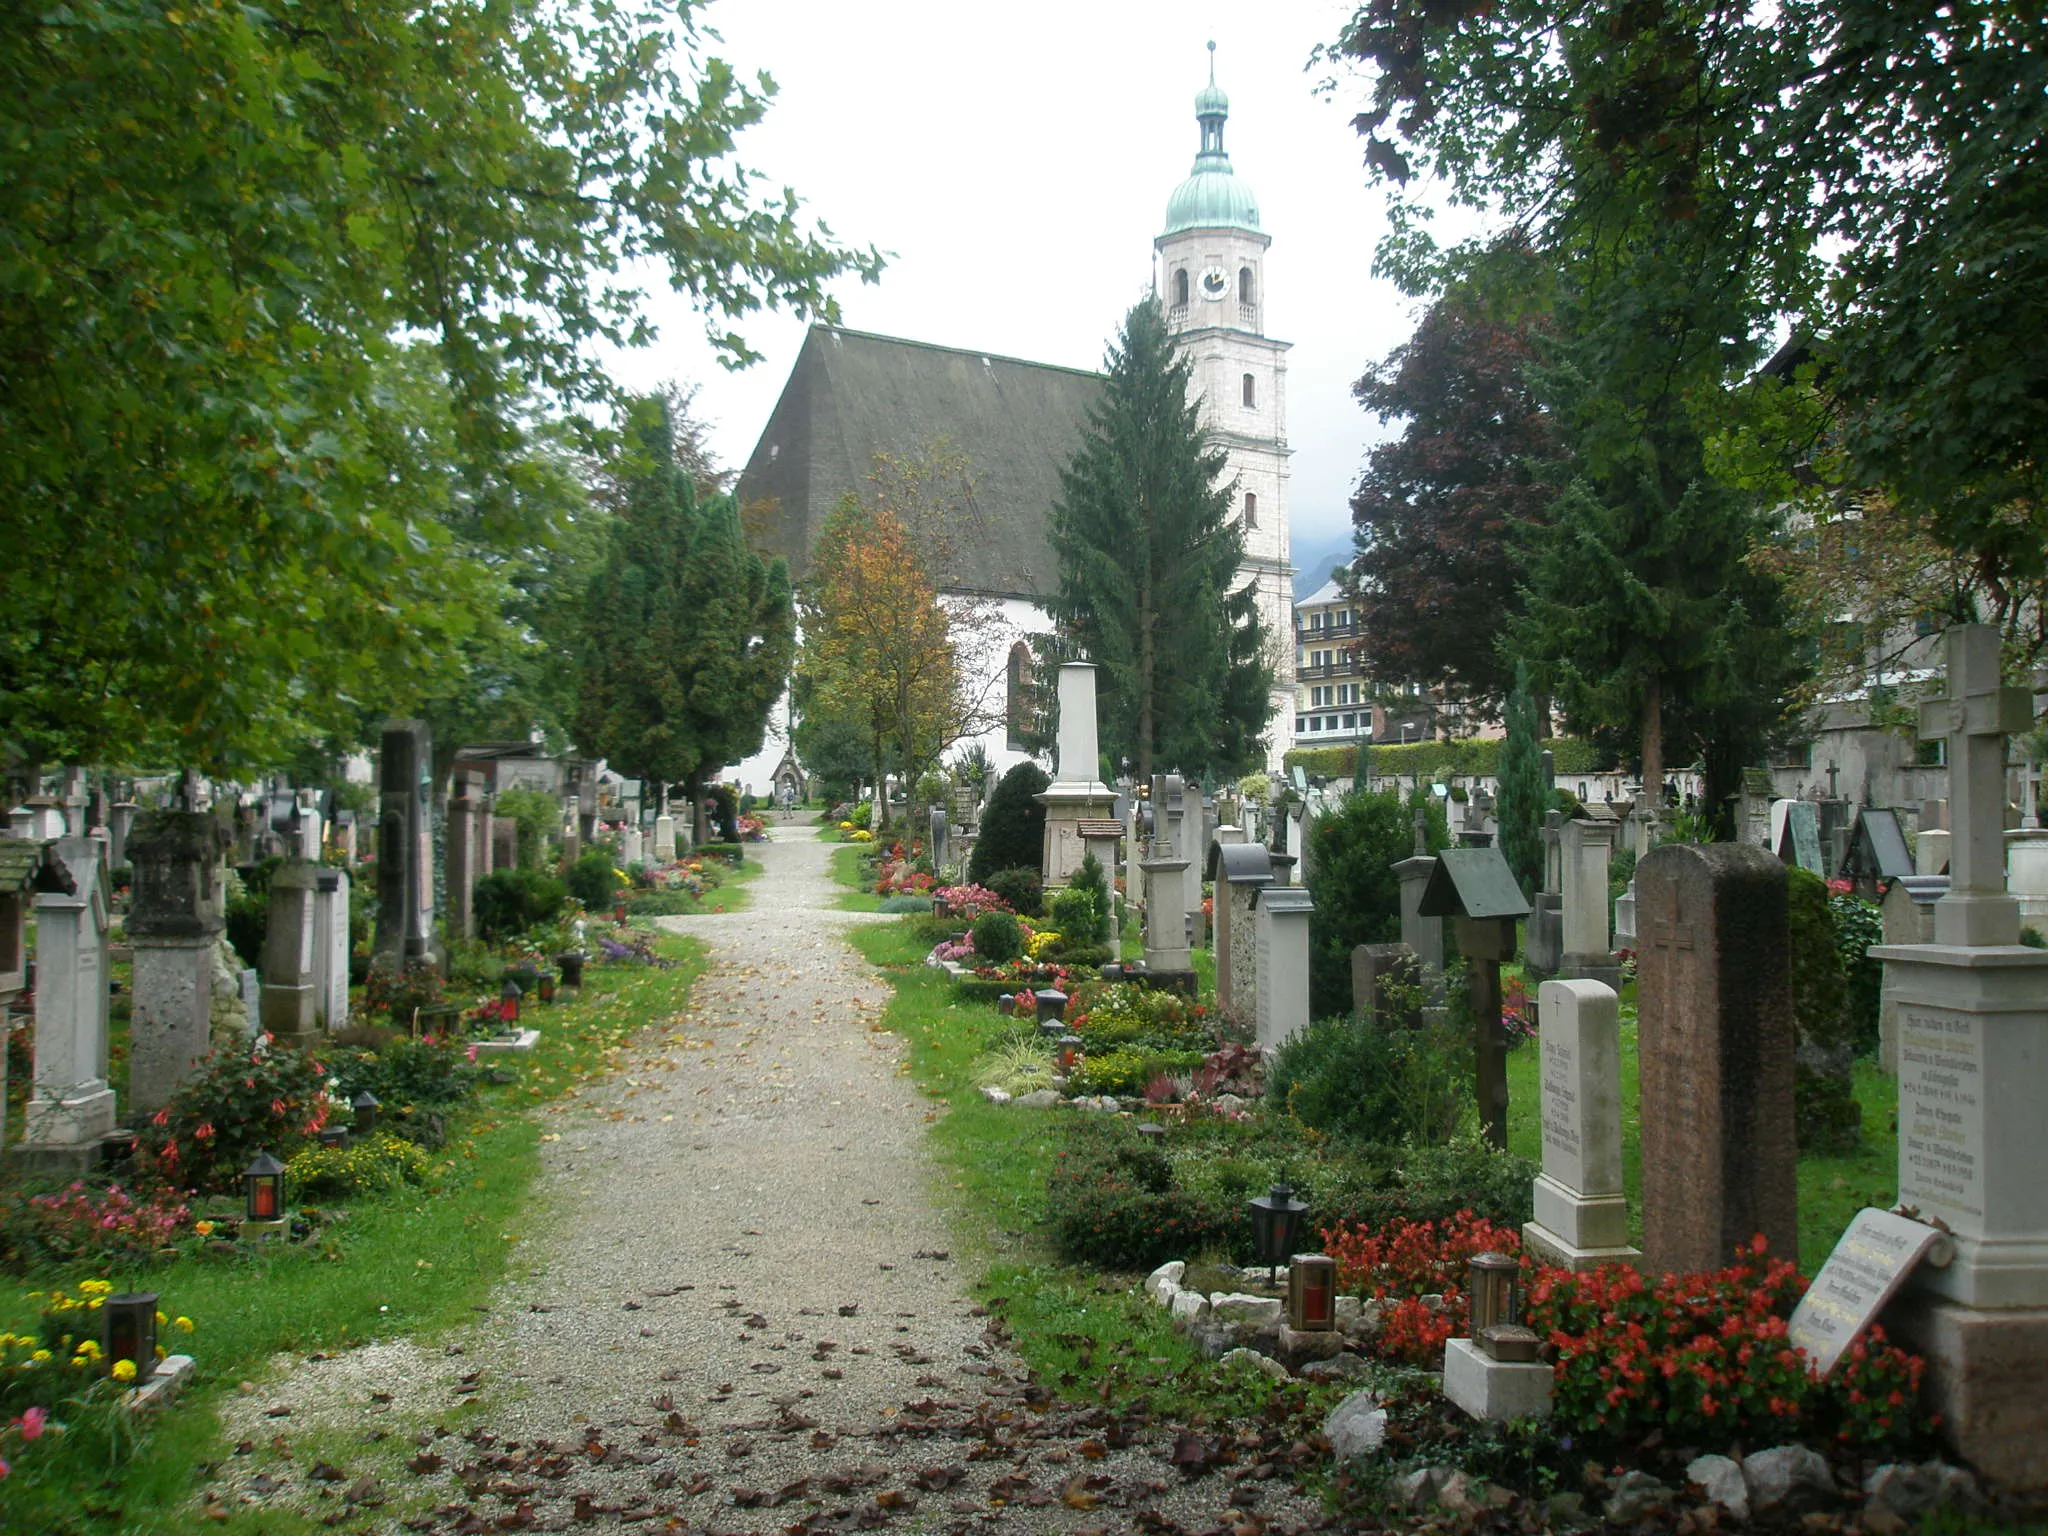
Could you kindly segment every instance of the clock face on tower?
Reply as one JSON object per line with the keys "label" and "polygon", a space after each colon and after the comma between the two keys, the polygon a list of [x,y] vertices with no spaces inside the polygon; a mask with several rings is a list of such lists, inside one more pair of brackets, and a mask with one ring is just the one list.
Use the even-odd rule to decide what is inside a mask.
{"label": "clock face on tower", "polygon": [[1201,289],[1204,299],[1212,301],[1219,300],[1224,297],[1228,287],[1228,276],[1222,269],[1212,267],[1203,273],[1200,280]]}

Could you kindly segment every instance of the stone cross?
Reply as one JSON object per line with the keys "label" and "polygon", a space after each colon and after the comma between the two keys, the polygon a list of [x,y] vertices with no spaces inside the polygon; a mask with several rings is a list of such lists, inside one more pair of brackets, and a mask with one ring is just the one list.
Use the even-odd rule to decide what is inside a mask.
{"label": "stone cross", "polygon": [[2033,715],[2029,690],[2002,684],[2000,636],[1994,625],[1955,625],[1946,632],[1947,693],[1920,706],[1919,734],[1922,739],[1943,739],[1947,744],[1950,824],[1955,837],[1950,849],[1951,890],[1936,906],[1936,943],[1962,946],[2017,945],[2020,933],[2019,905],[2004,889],[2005,737],[2031,728]]}

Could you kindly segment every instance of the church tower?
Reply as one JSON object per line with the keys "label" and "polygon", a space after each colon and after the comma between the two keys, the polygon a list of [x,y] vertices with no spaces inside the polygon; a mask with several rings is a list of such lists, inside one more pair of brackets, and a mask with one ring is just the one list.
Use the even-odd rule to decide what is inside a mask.
{"label": "church tower", "polygon": [[1210,83],[1194,98],[1201,145],[1190,174],[1169,197],[1163,231],[1155,238],[1154,291],[1191,366],[1204,426],[1228,459],[1226,474],[1234,478],[1234,517],[1244,529],[1245,561],[1241,575],[1255,583],[1274,673],[1268,732],[1269,766],[1277,770],[1292,740],[1296,697],[1288,508],[1289,450],[1286,444],[1286,355],[1290,345],[1263,332],[1268,246],[1251,190],[1236,177],[1223,144],[1228,98],[1215,84],[1212,41]]}

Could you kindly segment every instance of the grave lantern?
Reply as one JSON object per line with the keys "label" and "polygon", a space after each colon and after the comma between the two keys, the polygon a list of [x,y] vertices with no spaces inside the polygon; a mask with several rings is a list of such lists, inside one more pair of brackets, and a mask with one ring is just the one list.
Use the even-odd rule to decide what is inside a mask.
{"label": "grave lantern", "polygon": [[281,1219],[284,1207],[284,1165],[268,1152],[257,1153],[244,1174],[247,1219],[253,1222],[273,1222]]}
{"label": "grave lantern", "polygon": [[357,1094],[351,1103],[354,1119],[354,1130],[366,1136],[376,1129],[381,1103],[368,1089]]}
{"label": "grave lantern", "polygon": [[1068,998],[1065,993],[1057,989],[1042,989],[1034,993],[1037,1017],[1041,1023],[1050,1020],[1063,1020]]}
{"label": "grave lantern", "polygon": [[1302,1218],[1308,1208],[1305,1202],[1297,1201],[1289,1184],[1282,1181],[1275,1183],[1268,1195],[1254,1198],[1248,1202],[1252,1217],[1255,1249],[1258,1261],[1270,1271],[1277,1268],[1283,1258],[1291,1255],[1302,1227]]}
{"label": "grave lantern", "polygon": [[318,1131],[318,1141],[323,1148],[336,1149],[345,1149],[350,1143],[350,1131],[346,1126],[327,1126]]}
{"label": "grave lantern", "polygon": [[1157,1148],[1163,1147],[1168,1132],[1166,1126],[1156,1121],[1145,1121],[1136,1126],[1136,1133],[1143,1138],[1146,1145]]}
{"label": "grave lantern", "polygon": [[1057,1069],[1063,1074],[1070,1073],[1075,1066],[1081,1054],[1082,1038],[1077,1034],[1061,1032],[1055,1041]]}
{"label": "grave lantern", "polygon": [[1328,1331],[1334,1328],[1335,1262],[1330,1256],[1319,1253],[1294,1254],[1290,1259],[1287,1304],[1288,1326],[1297,1332]]}
{"label": "grave lantern", "polygon": [[1014,1016],[1016,1009],[1016,1000],[1013,994],[1005,993],[999,995],[997,999],[998,1013],[1004,1016]]}
{"label": "grave lantern", "polygon": [[502,984],[500,997],[504,1023],[518,1023],[523,992],[518,981],[508,976]]}
{"label": "grave lantern", "polygon": [[1043,1019],[1038,1022],[1038,1030],[1042,1039],[1051,1042],[1056,1042],[1070,1032],[1063,1020],[1057,1019]]}
{"label": "grave lantern", "polygon": [[557,980],[555,973],[545,970],[539,977],[538,988],[540,1001],[545,1004],[551,1004],[556,1000]]}
{"label": "grave lantern", "polygon": [[1473,1256],[1468,1263],[1469,1335],[1476,1341],[1488,1327],[1518,1321],[1516,1302],[1516,1281],[1519,1266],[1514,1259],[1496,1252],[1487,1252]]}
{"label": "grave lantern", "polygon": [[124,1293],[105,1297],[100,1306],[103,1367],[109,1371],[120,1360],[132,1361],[135,1369],[134,1385],[141,1385],[155,1369],[159,1298],[157,1293]]}

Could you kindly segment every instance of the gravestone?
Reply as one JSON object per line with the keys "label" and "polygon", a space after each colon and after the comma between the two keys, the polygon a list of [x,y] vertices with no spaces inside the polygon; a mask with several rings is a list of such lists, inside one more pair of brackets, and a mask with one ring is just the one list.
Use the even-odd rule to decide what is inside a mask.
{"label": "gravestone", "polygon": [[2048,829],[2023,828],[2005,831],[2008,892],[2019,902],[2023,926],[2033,926],[2048,937]]}
{"label": "gravestone", "polygon": [[566,797],[560,833],[563,850],[562,857],[565,864],[573,865],[581,856],[585,842],[582,831],[584,820],[579,796],[572,793]]}
{"label": "gravestone", "polygon": [[1953,1260],[1953,1244],[1937,1229],[1889,1211],[1867,1208],[1858,1213],[1813,1280],[1789,1321],[1789,1342],[1807,1355],[1811,1371],[1824,1379],[1854,1343],[1866,1331],[1923,1257],[1945,1263]]}
{"label": "gravestone", "polygon": [[1208,815],[1199,784],[1191,782],[1184,785],[1181,836],[1186,840],[1175,846],[1193,855],[1184,876],[1186,882],[1185,901],[1190,917],[1190,943],[1198,947],[1208,947],[1209,938],[1202,912],[1204,875],[1203,862],[1210,840]]}
{"label": "gravestone", "polygon": [[357,859],[357,814],[352,810],[344,808],[337,810],[333,819],[334,829],[334,854],[344,867],[354,867]]}
{"label": "gravestone", "polygon": [[1826,878],[1826,870],[1822,850],[1818,810],[1813,802],[1805,800],[1784,801],[1785,814],[1778,838],[1776,850],[1782,862],[1802,868]]}
{"label": "gravestone", "polygon": [[109,996],[105,938],[109,914],[107,889],[96,843],[82,835],[58,839],[54,851],[68,873],[72,890],[46,892],[35,897],[36,943],[35,1023],[32,1088],[19,1155],[28,1165],[47,1171],[82,1171],[97,1160],[99,1141],[115,1128],[116,1098],[108,1084]]}
{"label": "gravestone", "polygon": [[160,1109],[211,1048],[216,943],[223,928],[221,860],[229,839],[224,827],[209,813],[161,811],[139,814],[128,845],[135,883],[125,929],[133,949],[130,1092],[129,1111],[139,1119]]}
{"label": "gravestone", "polygon": [[1797,1260],[1793,1084],[1794,1022],[1790,984],[1786,866],[1766,852],[1741,844],[1666,844],[1655,849],[1636,868],[1639,897],[1638,995],[1645,1261],[1651,1271],[1695,1272],[1723,1268],[1754,1235],[1762,1234],[1777,1257]]}
{"label": "gravestone", "polygon": [[1612,932],[1615,951],[1628,950],[1633,951],[1639,949],[1639,937],[1637,915],[1637,880],[1632,876],[1621,895],[1614,898]]}
{"label": "gravestone", "polygon": [[1766,768],[1750,767],[1742,771],[1742,788],[1738,800],[1738,840],[1757,846],[1771,847],[1773,787],[1770,771]]}
{"label": "gravestone", "polygon": [[1598,981],[1574,979],[1545,981],[1539,991],[1540,1064],[1542,1107],[1542,1171],[1534,1187],[1534,1219],[1523,1227],[1524,1247],[1541,1262],[1582,1271],[1613,1262],[1636,1263],[1642,1254],[1628,1243],[1628,1215],[1622,1175],[1622,1128],[1618,999],[1614,989]]}
{"label": "gravestone", "polygon": [[1156,854],[1140,862],[1144,893],[1144,956],[1147,972],[1162,976],[1192,975],[1184,905],[1186,859]]}
{"label": "gravestone", "polygon": [[268,920],[261,964],[260,1026],[280,1044],[302,1049],[311,1046],[319,1036],[316,925],[318,866],[298,858],[276,868],[269,889]]}
{"label": "gravestone", "polygon": [[435,912],[430,807],[432,786],[431,741],[428,726],[417,720],[388,721],[382,735],[379,784],[380,812],[378,835],[378,910],[373,951],[379,963],[396,972],[414,961],[434,962],[433,923]]}
{"label": "gravestone", "polygon": [[656,817],[653,838],[653,855],[655,862],[663,864],[674,862],[676,855],[676,822],[673,815],[665,811]]}
{"label": "gravestone", "polygon": [[[1121,924],[1117,909],[1117,884],[1121,869],[1119,852],[1123,836],[1123,822],[1113,819],[1083,820],[1078,826],[1083,848],[1083,860],[1092,853],[1104,873],[1109,907],[1106,917],[1109,931],[1108,944],[1113,957],[1121,954]],[[965,858],[963,853],[961,861],[964,867]]]}
{"label": "gravestone", "polygon": [[1255,901],[1258,890],[1273,883],[1270,851],[1255,843],[1223,843],[1220,839],[1210,847],[1207,872],[1214,891],[1214,943],[1216,1004],[1219,1011],[1243,1007],[1256,998],[1257,955]]}
{"label": "gravestone", "polygon": [[515,870],[518,866],[518,824],[512,817],[493,814],[490,822],[491,860],[493,870]]}
{"label": "gravestone", "polygon": [[1419,963],[1414,951],[1404,943],[1357,945],[1351,953],[1352,1007],[1355,1014],[1374,1021],[1383,1028],[1419,1028],[1422,1022],[1422,987]]}
{"label": "gravestone", "polygon": [[947,814],[943,808],[934,806],[929,812],[928,833],[928,854],[935,870],[943,877],[952,855],[949,837],[949,824]]}
{"label": "gravestone", "polygon": [[330,1033],[346,1026],[349,1015],[350,936],[349,931],[349,876],[339,869],[323,868],[316,872],[314,908],[314,952],[315,1020],[317,1028]]}
{"label": "gravestone", "polygon": [[[1100,764],[1095,667],[1087,663],[1061,663],[1057,680],[1057,757],[1053,781],[1034,797],[1045,809],[1040,878],[1047,889],[1066,886],[1085,854],[1078,823],[1106,819],[1113,808],[1114,792],[1097,777]],[[1176,852],[1187,852],[1185,845],[1176,843]]]}
{"label": "gravestone", "polygon": [[1609,926],[1610,862],[1616,825],[1609,821],[1574,819],[1560,828],[1560,860],[1562,877],[1560,978],[1593,980],[1618,991],[1621,983],[1619,958],[1612,951]]}
{"label": "gravestone", "polygon": [[1414,814],[1412,856],[1392,865],[1399,882],[1401,942],[1414,952],[1421,971],[1423,986],[1432,1006],[1442,1006],[1444,996],[1444,926],[1442,918],[1421,914],[1422,897],[1436,868],[1436,858],[1427,851],[1427,814],[1418,807]]}
{"label": "gravestone", "polygon": [[1877,899],[1880,885],[1915,873],[1911,854],[1896,811],[1890,808],[1864,807],[1857,818],[1841,873],[1851,882],[1856,894],[1872,900]]}
{"label": "gravestone", "polygon": [[125,800],[115,802],[110,809],[109,834],[109,858],[111,867],[120,868],[127,864],[127,843],[138,808],[134,803]]}
{"label": "gravestone", "polygon": [[1253,901],[1256,926],[1256,1037],[1261,1050],[1269,1054],[1307,1027],[1309,1020],[1309,927],[1315,904],[1305,888],[1271,884],[1257,888]]}
{"label": "gravestone", "polygon": [[459,770],[454,775],[453,791],[447,805],[445,847],[447,930],[450,935],[464,940],[474,937],[474,888],[487,857],[480,849],[487,841],[482,829],[484,810],[478,786],[470,774]]}
{"label": "gravestone", "polygon": [[1961,625],[1946,631],[1947,693],[1921,706],[1921,734],[1945,738],[1949,765],[1950,889],[1934,904],[1934,943],[1873,947],[1897,1006],[1899,1201],[1946,1225],[1957,1247],[1953,1264],[1918,1271],[1886,1316],[1887,1329],[1927,1359],[1926,1394],[1955,1447],[1991,1479],[2018,1489],[2048,1488],[2048,1316],[2048,1056],[2048,952],[2019,946],[2019,906],[2003,887],[2006,735],[2033,724],[2029,693],[2001,683],[1999,633],[1992,625]]}
{"label": "gravestone", "polygon": [[643,835],[636,827],[628,826],[620,832],[620,853],[623,866],[629,870],[645,862],[645,849]]}
{"label": "gravestone", "polygon": [[1524,939],[1525,974],[1533,981],[1557,974],[1563,961],[1563,815],[1555,808],[1547,813],[1541,832],[1543,855],[1543,879],[1541,888],[1534,895]]}
{"label": "gravestone", "polygon": [[297,842],[286,855],[317,863],[323,857],[325,820],[318,808],[317,799],[312,791],[301,791],[296,828]]}

